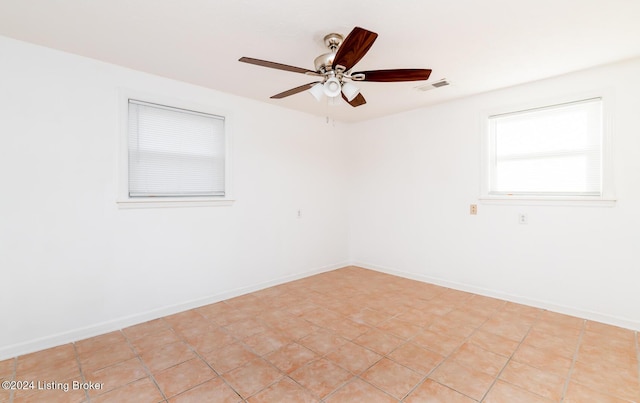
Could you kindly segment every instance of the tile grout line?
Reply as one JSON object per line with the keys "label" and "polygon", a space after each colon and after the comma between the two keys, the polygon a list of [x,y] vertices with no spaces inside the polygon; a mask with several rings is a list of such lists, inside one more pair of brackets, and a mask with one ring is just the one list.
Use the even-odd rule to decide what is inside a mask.
{"label": "tile grout line", "polygon": [[[520,345],[524,340],[533,326],[533,323],[531,327],[520,343],[514,350],[508,358],[503,367],[495,377],[493,381],[485,393],[479,401],[480,403],[484,399],[495,383],[504,369],[508,364],[510,362],[511,358]],[[479,329],[487,323],[487,322],[507,305],[505,302],[500,309],[495,309],[489,317],[469,335],[465,341],[466,342],[477,332],[481,330]],[[463,394],[464,396],[468,396],[471,400],[476,400],[470,396],[466,395],[461,392],[456,390],[456,392]],[[477,346],[483,349],[481,346]],[[447,386],[446,384],[442,386]],[[452,352],[450,355],[454,353]],[[453,390],[455,389],[449,388]],[[449,356],[446,357],[449,358]],[[488,351],[490,350],[485,350]]]}
{"label": "tile grout line", "polygon": [[[104,370],[108,368],[114,367],[123,363],[130,360],[136,359],[143,368],[148,377],[151,377],[151,371],[145,366],[143,361],[141,357],[137,352],[135,348],[129,338],[123,330],[124,329],[120,329],[116,331],[121,334],[127,344],[135,355],[134,357],[115,362],[103,367],[96,369],[100,371]],[[118,386],[100,394],[93,397],[95,398],[101,396],[114,391],[143,379],[144,378],[139,378]],[[97,349],[99,350],[107,348],[117,343],[117,341],[109,343],[108,344]],[[156,332],[151,332],[151,333],[144,335],[144,338],[155,333]],[[152,380],[158,389],[159,387],[153,378]],[[90,402],[91,397],[90,396],[86,403]],[[91,355],[95,353],[95,351],[91,351]],[[84,373],[83,376],[84,379]]]}
{"label": "tile grout line", "polygon": [[[241,339],[232,334],[229,333],[225,326],[221,325],[210,319],[201,315],[206,322],[212,323],[220,328],[220,330],[224,332],[250,351],[284,376],[269,384],[252,395],[245,398],[224,378],[223,374],[218,372],[186,339],[169,324],[169,327],[189,349],[211,369],[233,392],[237,394],[240,399],[244,402],[251,397],[270,387],[285,378],[288,378],[295,382],[294,380],[263,357],[269,353],[262,355],[258,354],[252,347],[248,345]],[[202,383],[179,393],[182,393],[195,388],[207,382],[207,381]],[[258,321],[270,329],[275,330],[261,321]],[[238,367],[239,368],[247,364],[246,362]],[[234,309],[239,309],[234,307],[230,307]]]}
{"label": "tile grout line", "polygon": [[[77,348],[77,347],[74,341],[71,344],[74,350],[74,353],[82,381],[82,382],[86,382],[86,380],[82,366]],[[90,403],[90,397],[87,389],[84,390],[85,393],[86,401]]]}
{"label": "tile grout line", "polygon": [[[386,357],[386,355],[380,354],[370,348],[355,342],[355,339],[373,330],[381,331],[377,326],[366,322],[359,322],[351,318],[351,315],[347,315],[327,307],[322,306],[309,301],[312,304],[335,313],[341,317],[341,320],[350,320],[357,324],[366,326],[369,328],[364,332],[351,339],[339,334],[337,330],[331,328],[324,325],[318,325],[304,318],[302,319],[321,330],[330,332],[347,341],[347,343],[352,343],[365,349],[375,353],[382,357],[377,360],[358,373],[355,373],[348,369],[341,366],[329,358],[328,355],[339,349],[342,346],[332,349],[324,354],[320,354],[318,359],[325,359],[350,373],[351,377],[347,380],[338,385],[335,389],[319,400],[319,403],[324,403],[329,398],[337,393],[341,389],[347,385],[359,380],[364,382],[379,390],[383,393],[393,398],[389,393],[383,390],[361,378],[361,374],[365,372]],[[288,378],[311,393],[313,392],[292,378],[287,374]],[[379,324],[383,323],[398,315],[397,314],[380,322]],[[369,307],[368,309],[378,312],[383,312]],[[318,360],[314,360],[299,368],[310,365],[310,363]],[[307,336],[303,336],[295,341],[300,340]],[[308,334],[312,334],[318,331],[315,331]],[[306,348],[303,344],[298,343]],[[315,352],[312,348],[310,350]]]}
{"label": "tile grout line", "polygon": [[143,367],[146,372],[153,383],[161,394],[166,403],[168,399],[154,377],[150,370],[146,365],[133,345],[132,342],[123,330],[121,328],[120,332],[123,336],[131,349],[135,354],[135,356]]}
{"label": "tile grout line", "polygon": [[[359,376],[350,371],[327,357],[327,356],[341,347],[342,345],[322,354],[318,354],[319,358],[313,360],[308,362],[304,365],[292,372],[297,371],[302,368],[309,366],[313,362],[323,359],[327,360],[350,373],[353,376],[346,381],[342,383],[332,391],[325,396],[319,399],[319,403],[324,403],[326,399],[336,393],[340,389],[355,380],[355,378],[360,379]],[[294,379],[286,372],[285,376],[298,385],[313,395],[314,393],[309,389]],[[317,332],[316,330],[307,335],[292,341],[311,351],[317,353],[316,351],[306,346],[298,341],[307,336]],[[336,331],[332,329],[323,326],[319,326],[305,319],[302,319],[306,321],[322,330],[328,331],[332,333],[336,333]],[[351,340],[341,335],[337,336],[344,339],[348,342],[356,344]],[[348,317],[337,312],[335,312],[347,319],[349,319]],[[364,333],[356,337],[360,337],[361,335],[366,333],[374,327],[372,327]],[[372,367],[375,363],[371,365]],[[362,346],[360,347],[367,348]]]}
{"label": "tile grout line", "polygon": [[568,388],[574,367],[577,360],[578,355],[579,351],[586,328],[586,324],[587,320],[583,318],[583,322],[578,340],[573,357],[571,365],[564,384],[561,396],[561,403],[565,399]]}
{"label": "tile grout line", "polygon": [[[13,360],[14,361],[13,366],[12,380],[17,380],[17,369],[18,357],[14,357]],[[15,391],[16,390],[12,389],[9,394],[9,402],[12,403],[15,398],[14,393],[15,395]]]}
{"label": "tile grout line", "polygon": [[[437,370],[454,352],[458,350],[459,347],[455,348],[452,352],[448,354],[450,355],[444,356],[443,360],[439,363],[433,368],[407,393],[400,401],[402,401],[406,398],[423,384],[424,384],[431,374]],[[412,339],[418,335],[415,335],[404,344],[411,342]],[[472,336],[470,335],[465,341]],[[422,329],[427,331],[427,328]],[[429,349],[425,350],[433,351]],[[472,334],[476,332],[474,331]],[[447,387],[449,386],[443,385]]]}
{"label": "tile grout line", "polygon": [[[185,340],[184,340],[191,350],[207,364],[237,395],[244,401],[277,383],[286,378],[298,385],[313,395],[316,395],[303,385],[298,382],[287,373],[274,366],[271,362],[263,357],[277,350],[272,351],[262,355],[257,352],[242,339],[230,334],[234,339],[247,349],[283,375],[281,378],[267,385],[263,388],[245,399],[233,386],[229,384],[223,376],[219,373]],[[318,325],[303,318],[301,319],[320,330],[330,331],[336,333],[332,329]],[[274,328],[266,322],[257,317],[258,322],[269,329],[278,333],[283,333],[279,330]],[[297,339],[290,339],[291,342],[299,344],[304,347],[308,348],[297,341],[318,331],[314,331]],[[328,353],[324,354],[319,354],[317,359],[311,361],[299,368],[307,367],[312,362],[316,361],[325,357]],[[345,316],[328,308],[321,306],[309,301],[313,305],[318,309],[325,309],[343,316]],[[351,381],[347,381],[339,386],[336,390],[342,387]],[[228,333],[225,326],[219,325],[224,331]],[[335,392],[334,390],[328,395],[325,398]],[[320,398],[320,402],[324,401],[324,398]],[[232,306],[233,309],[239,309]],[[316,351],[309,349],[315,353]],[[244,363],[241,367],[248,363]]]}
{"label": "tile grout line", "polygon": [[[522,345],[535,325],[536,323],[540,321],[542,314],[547,310],[541,310],[538,314],[535,320],[531,325],[524,336],[518,344],[518,345],[513,351],[509,357],[507,361],[494,379],[492,383],[479,401],[483,403],[489,393],[495,385],[499,379],[501,375],[512,360],[515,354]],[[519,386],[513,385],[517,387]]]}
{"label": "tile grout line", "polygon": [[[209,362],[202,357],[199,353],[184,337],[180,332],[176,331],[171,324],[167,323],[168,326],[185,345],[200,359],[206,364],[225,384],[245,402],[247,400],[230,384],[229,384],[225,378],[209,364]],[[181,392],[178,395],[192,389],[205,383],[209,381],[206,381],[189,389]],[[207,323],[214,322],[200,314],[203,318]],[[232,335],[230,336],[244,345],[241,340]],[[221,328],[224,326],[217,325]]]}
{"label": "tile grout line", "polygon": [[[338,390],[351,383],[357,380],[361,380],[380,390],[384,393],[388,395],[388,393],[373,385],[360,377],[360,375],[372,367],[384,358],[385,356],[365,346],[355,343],[355,339],[367,333],[372,330],[379,330],[377,327],[368,323],[362,323],[354,321],[356,323],[368,326],[368,330],[352,339],[348,339],[342,335],[336,335],[339,337],[347,340],[347,343],[352,343],[365,349],[375,353],[381,356],[381,358],[370,365],[358,374],[356,374],[346,368],[344,368],[329,358],[328,355],[339,349],[341,346],[333,349],[323,354],[319,354],[320,358],[311,361],[299,368],[303,368],[320,359],[327,359],[332,363],[345,370],[352,375],[348,380],[342,383],[327,395],[320,399],[319,403],[323,403],[328,398],[335,394]],[[304,320],[321,329],[333,333],[337,333],[337,331],[327,327],[315,325],[315,324],[305,319]],[[290,379],[308,391],[311,392],[308,388],[298,382],[287,374]],[[349,316],[336,312],[345,319],[353,320]],[[302,346],[309,349],[315,353],[317,352],[300,343]],[[299,340],[307,336],[303,336]],[[311,333],[310,334],[315,333],[315,331]]]}
{"label": "tile grout line", "polygon": [[[457,351],[463,345],[477,332],[478,332],[483,325],[490,320],[490,319],[499,309],[495,309],[491,314],[464,339],[460,346],[456,348],[446,356],[442,356],[445,358],[430,371],[427,374],[424,378],[401,399],[401,401],[405,399],[425,382],[429,377],[433,373]],[[434,380],[437,383],[454,391],[470,398],[470,399],[475,400],[471,397],[446,385],[444,385]],[[431,326],[431,322],[427,327],[423,328],[423,330],[427,330]],[[409,342],[418,335],[416,334],[406,342]],[[433,351],[428,349],[426,350]]]}
{"label": "tile grout line", "polygon": [[[386,391],[375,385],[360,376],[363,374],[381,361],[386,358],[403,367],[417,373],[416,371],[392,359],[389,355],[406,344],[410,343],[410,341],[415,335],[408,339],[403,338],[394,334],[390,334],[403,340],[404,341],[387,353],[381,354],[368,347],[355,342],[354,340],[348,340],[351,342],[363,348],[373,352],[381,356],[381,358],[373,363],[357,374],[354,374],[353,378],[357,378],[349,381],[335,390],[324,398],[328,397],[336,393],[339,389],[347,384],[355,381],[356,380],[360,380],[370,385],[396,400],[401,401],[419,385],[425,380],[422,379],[406,394],[402,398],[397,399]],[[387,333],[378,327],[378,326],[392,319],[402,315],[404,312],[393,315],[382,321],[376,325],[366,323],[360,323],[369,327],[370,329],[355,338],[357,338],[373,330],[375,330]],[[346,318],[350,320],[350,317]],[[376,310],[371,308],[369,309]]]}
{"label": "tile grout line", "polygon": [[[319,403],[322,403],[336,393],[342,388],[351,383],[360,380],[366,383],[395,399],[396,398],[392,396],[387,392],[372,384],[361,377],[361,374],[365,372],[383,359],[386,358],[389,353],[385,354],[380,354],[373,350],[365,346],[360,345],[353,340],[373,330],[381,331],[377,326],[366,322],[362,323],[355,321],[349,316],[325,307],[319,306],[317,307],[328,310],[341,316],[343,320],[351,320],[355,322],[369,327],[369,329],[353,339],[349,339],[341,335],[337,335],[346,340],[381,356],[381,358],[373,363],[363,370],[356,374],[345,368],[343,368],[353,376],[341,384],[328,394],[319,400]],[[339,348],[338,347],[318,356],[321,357],[308,363],[301,367],[300,368],[310,365],[311,362],[321,359],[326,359],[342,368],[339,364],[335,363],[330,359],[327,356]],[[305,319],[302,319],[317,327],[322,330],[328,331],[332,333],[337,333],[337,331],[328,327],[318,325]],[[294,379],[289,376],[289,374],[285,374],[285,376],[306,390],[312,393],[309,389],[302,385]],[[380,324],[400,315],[399,313],[386,319],[379,323]],[[401,345],[407,344],[409,340],[405,340]],[[307,336],[305,336],[293,341],[295,342]],[[400,347],[400,345],[392,350],[393,351]],[[310,303],[317,306],[311,300]],[[379,312],[380,311],[370,308],[372,310]]]}
{"label": "tile grout line", "polygon": [[[377,361],[376,363],[380,361],[385,358],[386,358],[403,367],[418,373],[411,368],[410,368],[400,363],[395,361],[390,355],[391,354],[400,348],[410,343],[411,339],[417,335],[413,335],[411,338],[407,339],[402,343],[388,353],[384,355],[382,359]],[[433,371],[434,369],[430,371],[415,384],[413,388],[412,388],[399,399],[400,402],[405,399],[409,395],[417,388],[424,383],[424,382]],[[371,368],[370,366],[367,370]]]}
{"label": "tile grout line", "polygon": [[[392,359],[389,355],[403,346],[410,343],[410,339],[404,339],[404,342],[400,344],[395,348],[383,355],[381,354],[382,357],[359,374],[356,377],[379,390],[395,399],[395,397],[390,395],[388,392],[380,388],[363,378],[360,376],[363,374],[385,358],[401,366],[417,373],[417,372],[410,368]],[[429,375],[427,374],[424,378],[417,382],[417,384],[407,392],[404,396],[397,400],[400,402],[409,394],[419,385],[423,383],[424,379]],[[374,350],[368,349],[372,352]],[[374,326],[378,331],[378,328]],[[368,348],[364,346],[360,347]]]}
{"label": "tile grout line", "polygon": [[[229,335],[232,337],[253,353],[259,358],[264,361],[270,366],[276,370],[284,376],[279,378],[273,382],[265,386],[261,389],[245,399],[242,395],[231,386],[221,374],[218,376],[223,379],[223,381],[231,387],[233,391],[239,395],[244,401],[248,401],[249,398],[252,397],[265,390],[286,378],[292,381],[306,390],[310,392],[311,391],[299,383],[288,374],[277,367],[264,357],[280,349],[279,348],[261,355],[257,353],[254,349],[243,341],[243,339],[240,339],[232,335]],[[259,322],[267,327],[269,329],[281,333],[279,330],[273,328],[266,323],[258,319]],[[290,339],[290,341],[294,343],[301,344],[296,341],[300,339]],[[246,365],[248,363],[244,363],[244,364],[236,368],[239,368]],[[206,360],[205,359],[205,363],[213,369]],[[303,367],[308,365],[311,363],[307,363]],[[324,355],[319,357],[324,358]],[[199,354],[196,352],[197,356]],[[313,360],[312,362],[317,360]],[[214,370],[216,373],[218,372]],[[228,371],[231,372],[232,370]]]}

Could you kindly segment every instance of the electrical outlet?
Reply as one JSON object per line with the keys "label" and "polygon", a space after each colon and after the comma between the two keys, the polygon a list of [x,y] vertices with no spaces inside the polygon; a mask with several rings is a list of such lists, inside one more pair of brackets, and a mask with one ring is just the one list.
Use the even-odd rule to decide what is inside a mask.
{"label": "electrical outlet", "polygon": [[518,216],[518,223],[522,225],[523,224],[528,224],[528,217],[527,215],[523,213],[519,213]]}
{"label": "electrical outlet", "polygon": [[477,215],[477,205],[475,204],[471,204],[470,207],[470,214],[473,215]]}
{"label": "electrical outlet", "polygon": [[298,210],[297,211],[297,218],[301,218],[302,217],[302,213],[300,209]]}

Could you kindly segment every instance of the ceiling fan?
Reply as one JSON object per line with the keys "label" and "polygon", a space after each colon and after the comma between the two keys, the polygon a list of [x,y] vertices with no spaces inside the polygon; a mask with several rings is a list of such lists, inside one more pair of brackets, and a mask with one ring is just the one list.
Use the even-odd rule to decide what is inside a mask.
{"label": "ceiling fan", "polygon": [[378,34],[356,26],[345,39],[340,34],[332,33],[325,36],[324,43],[331,51],[314,59],[315,71],[303,68],[247,57],[239,58],[241,62],[318,77],[319,80],[293,88],[270,97],[274,99],[281,99],[308,90],[319,101],[323,94],[330,98],[336,99],[339,95],[353,107],[359,107],[367,102],[358,89],[352,82],[362,81],[377,82],[394,82],[428,80],[431,69],[401,69],[379,70],[352,72],[352,69],[370,49],[376,39]]}

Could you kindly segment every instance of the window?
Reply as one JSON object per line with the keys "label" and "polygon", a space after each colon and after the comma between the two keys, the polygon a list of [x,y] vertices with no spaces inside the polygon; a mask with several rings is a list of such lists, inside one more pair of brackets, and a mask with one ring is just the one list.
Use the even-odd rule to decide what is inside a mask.
{"label": "window", "polygon": [[602,98],[592,98],[580,101],[513,112],[492,115],[488,117],[487,162],[486,188],[485,195],[489,197],[578,198],[601,198],[603,194],[603,159],[604,139]]}
{"label": "window", "polygon": [[228,151],[226,132],[225,117],[202,112],[131,99],[126,100],[126,140],[122,142],[126,147],[126,165],[126,177],[123,181],[120,199],[120,203],[157,203],[169,202],[178,205],[195,201],[199,202],[228,200]]}

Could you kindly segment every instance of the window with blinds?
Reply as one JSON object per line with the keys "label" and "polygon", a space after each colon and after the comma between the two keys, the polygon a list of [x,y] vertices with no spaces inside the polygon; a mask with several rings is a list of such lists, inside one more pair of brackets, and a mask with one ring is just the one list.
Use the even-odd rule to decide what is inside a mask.
{"label": "window with blinds", "polygon": [[225,121],[224,117],[128,99],[128,187],[129,197],[182,197],[225,196]]}
{"label": "window with blinds", "polygon": [[603,131],[602,102],[601,98],[595,98],[580,101],[510,113],[489,116],[489,195],[556,196],[602,196],[602,167]]}

